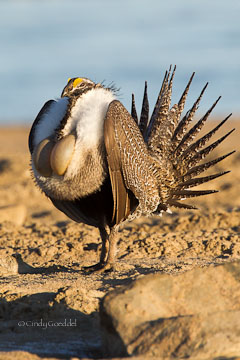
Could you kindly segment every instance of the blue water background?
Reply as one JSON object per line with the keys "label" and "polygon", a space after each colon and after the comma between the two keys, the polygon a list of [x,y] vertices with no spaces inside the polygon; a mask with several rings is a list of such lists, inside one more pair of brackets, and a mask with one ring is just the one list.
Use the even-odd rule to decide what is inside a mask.
{"label": "blue water background", "polygon": [[126,107],[130,108],[131,93],[135,92],[137,107],[141,105],[144,81],[148,80],[150,105],[154,105],[164,73],[170,64],[178,64],[173,94],[173,101],[177,101],[192,71],[196,71],[196,75],[187,104],[188,108],[199,93],[205,82],[209,80],[209,86],[199,111],[204,112],[219,95],[223,97],[213,114],[224,116],[232,111],[236,116],[240,114],[240,0],[123,0],[119,1],[115,0],[5,0],[0,3],[0,124],[31,123],[46,100],[59,97],[69,77],[83,76],[99,82],[105,79],[106,85],[112,81],[120,88],[120,99]]}

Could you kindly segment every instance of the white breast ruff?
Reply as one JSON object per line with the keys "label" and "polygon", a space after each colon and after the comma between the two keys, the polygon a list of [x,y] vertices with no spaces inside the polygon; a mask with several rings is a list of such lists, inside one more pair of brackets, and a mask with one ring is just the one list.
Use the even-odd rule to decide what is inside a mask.
{"label": "white breast ruff", "polygon": [[114,100],[115,96],[108,90],[101,88],[95,88],[82,95],[77,101],[71,112],[71,115],[68,120],[66,125],[63,130],[63,134],[67,135],[74,131],[77,135],[76,138],[75,151],[66,173],[66,178],[74,176],[78,172],[85,162],[87,152],[95,149],[103,141],[104,123],[105,116],[110,102]]}
{"label": "white breast ruff", "polygon": [[77,101],[71,112],[71,115],[67,122],[67,123],[63,130],[63,134],[66,135],[70,133],[75,130],[77,134],[77,141],[83,145],[89,147],[91,147],[99,143],[99,139],[101,139],[103,135],[103,125],[105,116],[109,105],[111,101],[115,99],[114,95],[109,91],[103,88],[95,88],[82,95]]}

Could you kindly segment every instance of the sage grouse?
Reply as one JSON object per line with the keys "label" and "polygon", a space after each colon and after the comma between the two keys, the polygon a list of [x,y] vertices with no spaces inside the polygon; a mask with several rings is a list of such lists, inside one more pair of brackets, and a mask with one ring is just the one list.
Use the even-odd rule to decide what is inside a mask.
{"label": "sage grouse", "polygon": [[113,269],[118,229],[126,221],[132,220],[141,216],[160,215],[171,207],[187,209],[194,209],[195,207],[180,201],[189,198],[214,193],[216,190],[189,190],[190,188],[214,179],[227,173],[227,171],[203,177],[195,177],[233,153],[232,152],[205,163],[198,163],[203,159],[225,139],[233,130],[208,146],[204,146],[216,131],[226,122],[230,115],[221,122],[211,131],[197,140],[193,141],[219,100],[220,96],[201,119],[189,130],[188,126],[196,111],[207,84],[189,111],[180,119],[194,73],[191,77],[178,103],[170,107],[174,69],[166,72],[151,118],[149,120],[149,108],[146,82],[140,119],[138,119],[133,96],[131,115],[116,98],[115,90],[85,78],[70,78],[59,99],[46,102],[33,123],[29,137],[32,170],[36,183],[50,199],[56,207],[74,221],[88,224],[98,228],[102,239],[102,249],[99,263],[89,268],[93,270],[103,271]]}

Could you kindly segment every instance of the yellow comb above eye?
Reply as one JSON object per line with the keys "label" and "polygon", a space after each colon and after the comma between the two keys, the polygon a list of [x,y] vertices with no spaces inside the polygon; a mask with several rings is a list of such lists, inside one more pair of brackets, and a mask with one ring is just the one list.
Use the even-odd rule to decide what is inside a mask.
{"label": "yellow comb above eye", "polygon": [[68,78],[67,83],[69,83],[69,81],[73,78]]}
{"label": "yellow comb above eye", "polygon": [[84,80],[81,78],[76,78],[73,82],[73,86],[74,88]]}

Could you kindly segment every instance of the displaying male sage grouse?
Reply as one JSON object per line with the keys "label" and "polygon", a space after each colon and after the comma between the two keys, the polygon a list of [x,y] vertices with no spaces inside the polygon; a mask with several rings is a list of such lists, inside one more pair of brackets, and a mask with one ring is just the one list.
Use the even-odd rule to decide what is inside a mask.
{"label": "displaying male sage grouse", "polygon": [[232,131],[205,148],[205,145],[216,131],[226,122],[230,115],[206,135],[193,142],[193,140],[201,129],[220,97],[197,123],[188,130],[188,126],[197,110],[201,98],[207,86],[205,86],[190,110],[180,119],[194,73],[191,77],[178,103],[170,107],[173,77],[175,72],[175,68],[166,72],[157,101],[150,119],[146,83],[140,119],[138,119],[133,96],[131,115],[116,98],[114,90],[95,83],[87,78],[70,78],[62,93],[60,99],[48,101],[42,108],[32,126],[29,137],[29,147],[32,159],[32,170],[37,184],[50,199],[55,206],[75,222],[82,222],[99,228],[102,240],[102,249],[99,263],[89,268],[93,270],[103,271],[113,268],[118,229],[126,221],[132,220],[141,216],[160,215],[171,207],[189,209],[196,208],[180,201],[189,198],[214,193],[216,190],[189,190],[190,188],[226,174],[227,171],[203,177],[196,177],[202,172],[229,156],[232,152],[205,163],[198,164],[203,159],[225,139]]}

